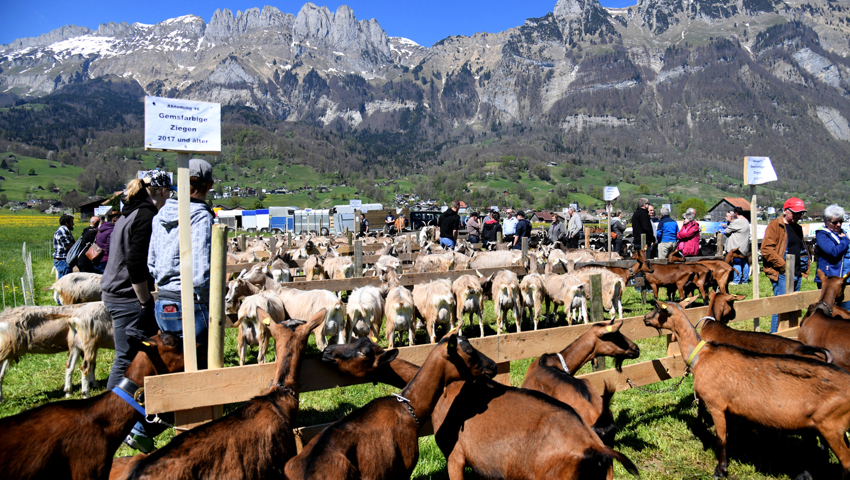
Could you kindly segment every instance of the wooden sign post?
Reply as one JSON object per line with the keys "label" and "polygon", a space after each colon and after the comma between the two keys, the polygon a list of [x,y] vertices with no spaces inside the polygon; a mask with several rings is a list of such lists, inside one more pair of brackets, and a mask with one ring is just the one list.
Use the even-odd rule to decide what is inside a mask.
{"label": "wooden sign post", "polygon": [[[745,157],[744,162],[744,179],[743,184],[750,185],[751,205],[750,214],[751,226],[751,265],[750,276],[753,280],[753,299],[759,299],[759,268],[758,229],[757,203],[756,192],[756,185],[778,180],[769,157]],[[760,318],[754,318],[754,331],[760,331]]]}
{"label": "wooden sign post", "polygon": [[[145,98],[145,150],[177,152],[178,219],[180,263],[181,297],[184,370],[190,372],[198,370],[197,358],[193,277],[193,261],[191,239],[190,194],[190,154],[219,154],[221,150],[220,117],[220,104],[154,97]],[[215,413],[211,408],[206,408],[175,413],[175,423],[184,429],[212,419]],[[221,262],[215,261],[216,268],[222,268]],[[221,328],[219,335],[224,335]],[[217,339],[215,345],[220,343]]]}

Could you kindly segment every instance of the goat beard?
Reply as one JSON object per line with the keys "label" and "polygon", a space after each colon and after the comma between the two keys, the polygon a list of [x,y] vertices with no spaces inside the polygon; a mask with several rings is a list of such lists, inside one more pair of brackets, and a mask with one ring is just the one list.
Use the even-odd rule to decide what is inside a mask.
{"label": "goat beard", "polygon": [[617,372],[622,373],[622,367],[624,359],[619,357],[615,357],[615,368]]}

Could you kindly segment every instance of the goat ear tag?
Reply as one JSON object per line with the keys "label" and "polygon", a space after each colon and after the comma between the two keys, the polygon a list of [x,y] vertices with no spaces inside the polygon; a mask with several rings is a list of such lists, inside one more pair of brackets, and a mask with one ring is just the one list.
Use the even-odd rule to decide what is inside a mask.
{"label": "goat ear tag", "polygon": [[267,317],[262,320],[263,323],[268,326],[271,323],[270,318]]}
{"label": "goat ear tag", "polygon": [[610,326],[606,326],[606,329],[609,333],[613,331],[613,330],[612,326],[608,325]]}
{"label": "goat ear tag", "polygon": [[148,342],[144,341],[142,342],[141,342],[144,346],[148,346],[148,347],[152,345]]}
{"label": "goat ear tag", "polygon": [[657,302],[658,306],[661,308],[666,310],[668,308],[666,304],[662,302]]}

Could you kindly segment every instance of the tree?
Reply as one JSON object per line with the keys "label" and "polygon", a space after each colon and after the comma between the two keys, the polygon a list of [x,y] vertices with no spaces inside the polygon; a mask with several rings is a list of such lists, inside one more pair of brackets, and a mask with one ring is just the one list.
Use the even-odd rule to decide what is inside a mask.
{"label": "tree", "polygon": [[2,159],[2,161],[0,161],[0,168],[4,169],[8,169],[8,166],[5,159]]}
{"label": "tree", "polygon": [[28,172],[28,175],[31,176],[35,176],[36,174],[34,168],[30,168]]}
{"label": "tree", "polygon": [[637,190],[638,192],[639,193],[644,194],[648,194],[651,192],[650,191],[649,187],[645,184],[640,184]]}
{"label": "tree", "polygon": [[48,192],[52,192],[57,186],[56,185],[53,181],[51,181],[47,184],[46,189]]}
{"label": "tree", "polygon": [[682,202],[678,207],[678,215],[680,219],[685,212],[686,212],[688,208],[694,208],[696,211],[696,220],[701,220],[705,216],[707,209],[706,205],[701,199],[695,198],[689,198]]}
{"label": "tree", "polygon": [[67,207],[74,209],[78,208],[86,201],[86,197],[81,194],[75,190],[71,190],[63,195],[61,199],[62,203]]}
{"label": "tree", "polygon": [[242,202],[240,198],[235,196],[230,198],[230,206],[233,208],[241,206]]}
{"label": "tree", "polygon": [[252,207],[253,210],[264,209],[264,206],[261,200],[260,199],[256,199],[253,204]]}

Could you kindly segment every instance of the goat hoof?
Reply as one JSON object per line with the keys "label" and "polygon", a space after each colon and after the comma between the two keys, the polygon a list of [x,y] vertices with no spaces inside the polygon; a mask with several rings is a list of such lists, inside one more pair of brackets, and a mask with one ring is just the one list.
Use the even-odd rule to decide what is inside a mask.
{"label": "goat hoof", "polygon": [[718,466],[715,470],[713,477],[714,479],[725,478],[729,475],[728,474],[726,470]]}
{"label": "goat hoof", "polygon": [[799,475],[794,479],[796,480],[812,480],[813,478],[811,474],[807,471],[805,471]]}

